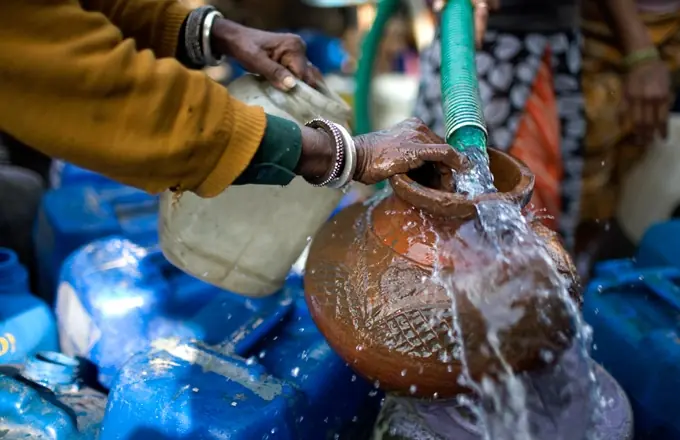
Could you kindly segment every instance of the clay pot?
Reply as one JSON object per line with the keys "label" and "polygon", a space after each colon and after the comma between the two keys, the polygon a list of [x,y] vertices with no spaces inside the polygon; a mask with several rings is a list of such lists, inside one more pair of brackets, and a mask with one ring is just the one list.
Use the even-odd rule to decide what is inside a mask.
{"label": "clay pot", "polygon": [[[452,302],[445,289],[431,279],[435,259],[440,256],[435,247],[437,236],[459,250],[465,244],[456,241],[456,232],[476,218],[476,205],[482,200],[504,199],[524,207],[532,195],[534,177],[525,165],[504,153],[490,149],[491,169],[499,192],[470,200],[461,195],[424,186],[405,174],[391,178],[393,194],[372,206],[357,204],[343,210],[321,229],[311,246],[305,273],[305,294],[313,319],[334,350],[360,374],[387,391],[421,397],[448,397],[471,391],[457,382],[463,365],[450,355],[457,351],[451,317]],[[522,317],[499,333],[501,354],[516,372],[541,368],[557,358],[570,345],[573,333],[571,317],[563,300],[554,295],[535,295],[521,289],[511,294],[513,307],[523,307]],[[465,294],[454,290],[471,376],[478,381],[483,375],[494,375],[500,371],[499,359],[491,353],[487,341],[487,322]],[[555,234],[534,220],[530,226],[545,242],[549,254],[571,294],[576,299],[579,290],[575,268]],[[522,275],[519,271],[534,271],[532,280],[545,288],[541,267],[504,267],[499,277],[509,280]],[[481,255],[479,259],[465,257],[465,273],[482,273],[493,261]],[[463,269],[454,252],[446,254],[453,260],[444,263],[453,280]],[[485,305],[508,299],[508,290],[486,292]]]}

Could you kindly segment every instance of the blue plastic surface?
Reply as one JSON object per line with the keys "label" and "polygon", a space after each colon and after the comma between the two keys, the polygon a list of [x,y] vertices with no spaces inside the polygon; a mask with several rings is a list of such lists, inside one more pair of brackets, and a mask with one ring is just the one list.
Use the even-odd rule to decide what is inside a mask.
{"label": "blue plastic surface", "polygon": [[57,332],[55,320],[49,307],[42,301],[29,292],[28,277],[27,271],[18,261],[16,254],[11,250],[4,248],[0,248],[0,364],[6,364],[21,363],[29,356],[44,350],[58,350]]}
{"label": "blue plastic surface", "polygon": [[134,353],[148,349],[151,340],[171,336],[184,339],[195,339],[215,345],[224,341],[236,341],[231,350],[236,353],[242,353],[249,348],[248,339],[241,336],[244,325],[255,336],[277,324],[291,306],[291,298],[285,292],[262,299],[251,299],[224,291],[187,275],[170,264],[158,250],[149,250],[119,236],[95,241],[73,253],[63,265],[57,297],[57,316],[62,349],[66,354],[85,357],[99,367],[99,381],[108,388],[115,374]]}
{"label": "blue plastic surface", "polygon": [[[244,329],[251,341],[259,340],[239,356],[226,354],[231,350],[221,347],[210,347],[200,343],[185,343],[173,338],[155,340],[150,351],[136,355],[124,366],[112,387],[104,425],[118,428],[103,430],[101,440],[208,439],[252,440],[256,439],[309,440],[329,439],[349,428],[373,424],[380,397],[371,385],[354,375],[347,365],[332,351],[311,321],[304,300],[299,279],[292,279],[286,284],[295,297],[294,307],[280,324],[267,335],[252,336],[248,329]],[[353,434],[346,438],[361,438]]]}
{"label": "blue plastic surface", "polygon": [[79,167],[63,161],[54,161],[50,173],[50,184],[53,189],[77,185],[106,185],[116,183],[112,179],[97,173]]}
{"label": "blue plastic surface", "polygon": [[643,267],[654,267],[671,266],[680,268],[680,220],[672,220],[666,222],[655,224],[647,230],[641,241],[636,257],[636,265]]}
{"label": "blue plastic surface", "polygon": [[11,440],[18,439],[87,440],[95,440],[98,436],[107,398],[104,394],[85,386],[79,375],[81,363],[77,360],[54,352],[43,352],[32,358],[21,369],[5,367],[0,368],[0,437]]}
{"label": "blue plastic surface", "polygon": [[115,235],[121,235],[134,240],[139,243],[153,243],[157,240],[158,198],[136,189],[116,184],[90,184],[71,186],[49,191],[43,197],[34,234],[40,283],[40,296],[51,302],[54,298],[56,283],[61,265],[68,255],[80,247],[98,238]]}
{"label": "blue plastic surface", "polygon": [[680,419],[677,412],[680,407],[680,287],[680,268],[670,267],[639,267],[629,260],[616,260],[600,264],[596,269],[596,277],[589,285],[584,298],[584,318],[594,329],[593,358],[604,366],[620,384],[629,396],[635,417],[636,439],[673,440],[680,439]]}

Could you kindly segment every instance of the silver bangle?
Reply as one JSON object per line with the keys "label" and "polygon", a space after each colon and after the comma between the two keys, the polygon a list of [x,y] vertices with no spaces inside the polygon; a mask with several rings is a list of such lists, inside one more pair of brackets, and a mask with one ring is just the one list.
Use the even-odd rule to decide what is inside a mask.
{"label": "silver bangle", "polygon": [[207,15],[211,12],[217,10],[212,6],[202,6],[195,9],[188,15],[185,31],[185,47],[187,55],[193,64],[200,66],[204,65],[204,60],[205,60],[203,48],[201,47],[203,31],[203,24]]}
{"label": "silver bangle", "polygon": [[337,125],[323,118],[315,118],[304,125],[310,128],[318,129],[323,131],[330,136],[334,143],[335,149],[335,159],[330,173],[326,178],[319,182],[310,182],[312,185],[320,187],[327,186],[339,178],[344,167],[344,157],[345,149],[343,140],[343,136]]}
{"label": "silver bangle", "polygon": [[222,58],[214,58],[211,46],[211,37],[213,24],[216,18],[223,18],[223,16],[218,10],[213,10],[207,14],[203,22],[202,29],[202,44],[204,63],[210,66],[216,66],[220,64]]}
{"label": "silver bangle", "polygon": [[357,154],[356,147],[352,137],[346,128],[339,124],[332,123],[341,133],[343,139],[344,155],[344,163],[342,172],[338,179],[329,183],[327,186],[333,188],[342,189],[348,185],[353,179],[356,168],[357,162],[356,158]]}

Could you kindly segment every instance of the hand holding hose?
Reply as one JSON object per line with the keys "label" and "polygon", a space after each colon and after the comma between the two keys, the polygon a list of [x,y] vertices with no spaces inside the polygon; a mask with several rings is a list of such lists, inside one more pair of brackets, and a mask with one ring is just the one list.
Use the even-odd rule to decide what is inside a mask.
{"label": "hand holding hose", "polygon": [[[346,185],[351,179],[366,184],[374,184],[397,174],[403,174],[421,167],[427,163],[432,163],[445,168],[459,171],[468,167],[468,161],[463,154],[454,150],[417,118],[411,118],[384,130],[350,138],[348,133],[336,132],[339,136],[332,136],[339,127],[328,120],[313,128],[304,127],[302,133],[302,154],[296,172],[312,183],[323,186],[337,187]],[[346,167],[352,167],[351,172],[345,173]],[[337,154],[339,150],[343,151],[342,156]]]}

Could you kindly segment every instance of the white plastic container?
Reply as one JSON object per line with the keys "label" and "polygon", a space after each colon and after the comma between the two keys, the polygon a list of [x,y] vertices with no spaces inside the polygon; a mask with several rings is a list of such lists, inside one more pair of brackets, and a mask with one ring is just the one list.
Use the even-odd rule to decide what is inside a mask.
{"label": "white plastic container", "polygon": [[617,212],[617,218],[622,229],[629,239],[635,243],[639,242],[648,228],[654,224],[669,219],[680,206],[680,115],[674,114],[669,121],[669,133],[666,141],[658,140],[647,152],[641,161],[631,170],[623,183],[620,201]]}
{"label": "white plastic container", "polygon": [[394,73],[380,74],[374,78],[372,84],[372,96],[371,109],[373,121],[373,129],[380,130],[388,128],[412,116],[417,98],[419,84],[418,78],[402,74]]}
{"label": "white plastic container", "polygon": [[[314,187],[298,176],[287,186],[248,185],[231,187],[217,197],[203,199],[191,193],[184,193],[178,198],[169,192],[162,195],[159,236],[164,255],[177,267],[213,285],[248,296],[259,297],[274,293],[282,286],[289,271],[312,237],[327,219],[343,195],[341,190]],[[262,106],[267,113],[292,120],[300,124],[316,117],[323,117],[347,127],[352,111],[342,99],[322,85],[318,91],[301,82],[289,93],[281,92],[259,77],[248,75],[235,80],[227,87],[232,96],[249,104]]]}

